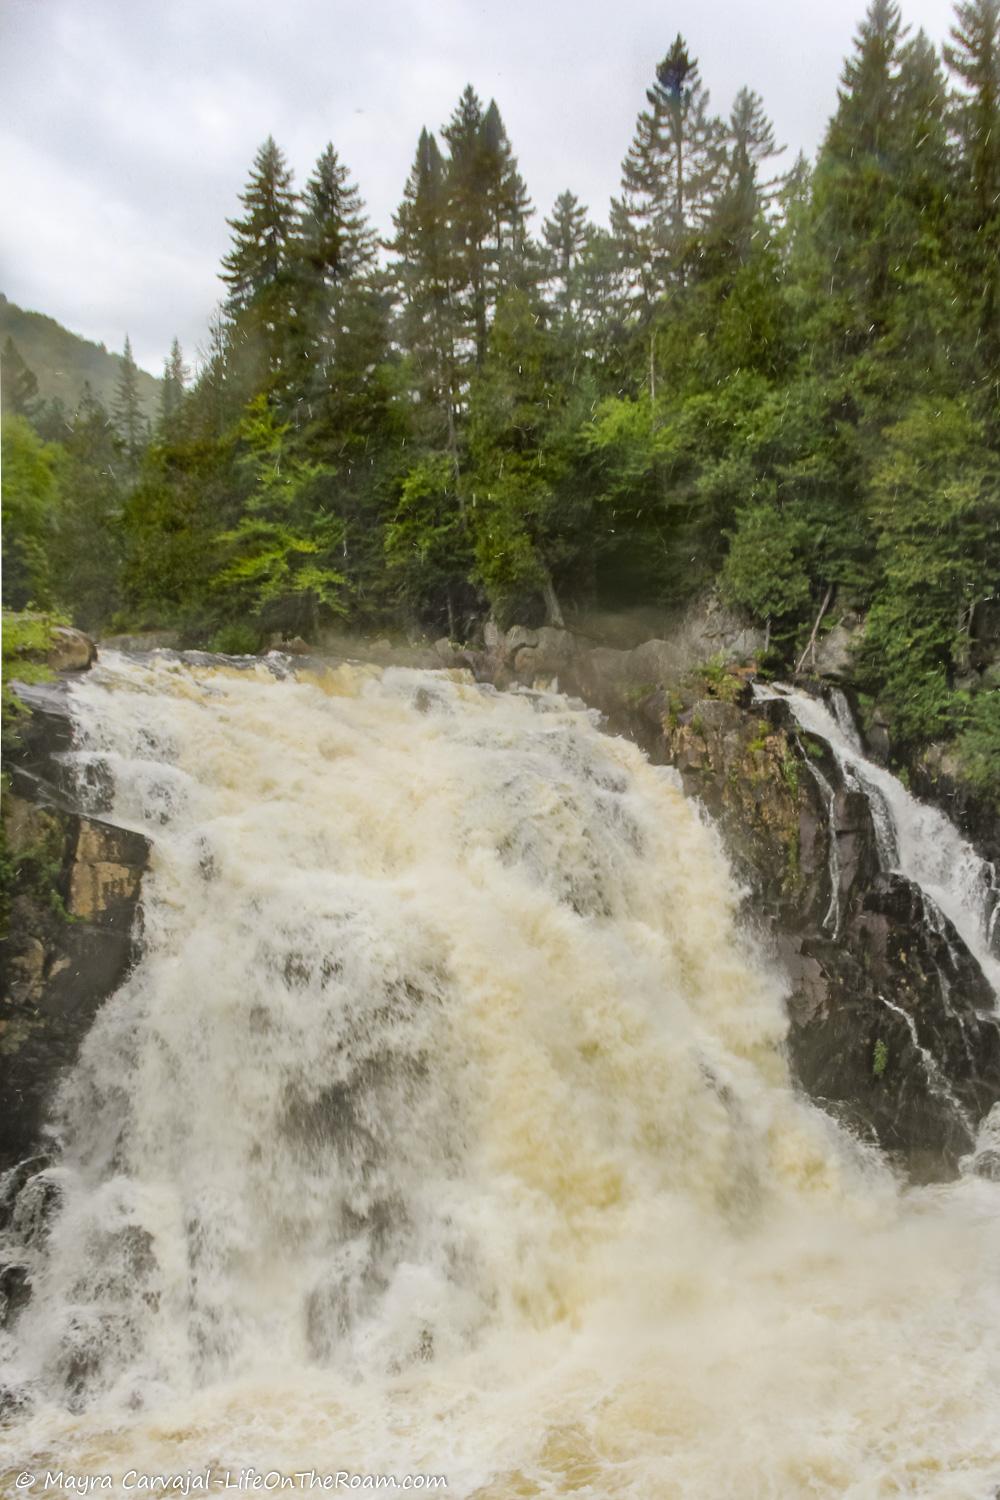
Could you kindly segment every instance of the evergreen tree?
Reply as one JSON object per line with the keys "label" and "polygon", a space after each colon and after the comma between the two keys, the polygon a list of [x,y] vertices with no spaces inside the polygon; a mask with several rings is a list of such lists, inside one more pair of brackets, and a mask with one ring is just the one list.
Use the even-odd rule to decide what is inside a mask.
{"label": "evergreen tree", "polygon": [[74,620],[85,629],[94,630],[106,624],[118,605],[122,545],[121,522],[122,492],[119,457],[124,440],[118,420],[113,421],[87,386],[64,441],[65,459],[61,472],[58,524],[52,543],[53,586],[57,599],[71,607]]}
{"label": "evergreen tree", "polygon": [[772,123],[764,111],[763,100],[753,91],[743,87],[737,94],[724,133],[722,180],[718,196],[712,207],[710,224],[712,238],[737,262],[744,263],[749,259],[752,241],[781,184],[781,178],[761,179],[761,166],[785,149],[777,144]]}
{"label": "evergreen tree", "polygon": [[207,345],[199,350],[199,369],[188,403],[188,421],[193,430],[219,440],[238,418],[245,394],[242,381],[237,379],[237,336],[235,322],[224,304],[219,304],[209,318]]}
{"label": "evergreen tree", "polygon": [[460,325],[456,304],[458,267],[453,251],[449,225],[445,163],[432,133],[423,129],[401,203],[393,221],[397,232],[389,247],[396,257],[393,270],[402,301],[400,335],[411,364],[420,435],[425,443],[447,450],[457,475],[459,464],[456,408],[458,403],[457,347]]}
{"label": "evergreen tree", "polygon": [[160,431],[166,433],[172,428],[180,412],[190,372],[185,365],[180,344],[177,338],[173,339],[169,356],[164,362],[164,370],[161,387],[160,408]]}
{"label": "evergreen tree", "polygon": [[142,411],[139,392],[138,369],[133,357],[130,338],[126,335],[117,384],[113,409],[113,417],[125,462],[126,475],[131,479],[135,476],[143,451],[148,440],[148,423]]}
{"label": "evergreen tree", "polygon": [[450,148],[445,181],[456,299],[474,347],[475,363],[480,367],[485,359],[490,315],[503,288],[517,283],[523,272],[526,248],[525,222],[530,210],[530,201],[497,106],[492,99],[484,114],[480,99],[469,84],[464,91],[443,134]]}
{"label": "evergreen tree", "polygon": [[4,546],[2,581],[4,607],[22,609],[29,605],[40,608],[49,607],[53,601],[51,569],[52,548],[57,522],[57,491],[61,451],[57,446],[42,441],[22,414],[5,410],[0,439],[2,443]]}
{"label": "evergreen tree", "polygon": [[323,503],[324,482],[329,477],[320,464],[295,457],[289,448],[289,426],[278,421],[263,392],[250,401],[240,427],[240,464],[249,482],[245,506],[236,525],[216,538],[224,561],[211,584],[229,617],[250,618],[263,629],[313,633],[322,617],[343,612],[342,594],[346,580],[335,563],[343,553],[343,529],[339,520]]}
{"label": "evergreen tree", "polygon": [[556,200],[551,217],[545,220],[542,227],[542,237],[547,253],[547,278],[555,287],[555,302],[563,318],[568,321],[574,318],[578,301],[581,262],[592,232],[587,220],[587,211],[572,192],[565,191]]}
{"label": "evergreen tree", "polygon": [[302,194],[298,236],[298,253],[309,269],[314,280],[331,292],[346,278],[370,270],[376,250],[376,237],[368,222],[359,188],[351,180],[348,168],[341,162],[333,145],[328,144],[319,158]]}
{"label": "evergreen tree", "polygon": [[899,52],[903,26],[896,0],[872,0],[855,41],[854,55],[844,65],[838,105],[825,139],[815,179],[817,234],[824,258],[823,275],[830,293],[840,300],[841,316],[855,345],[879,335],[886,323],[897,201],[896,118],[899,95]]}
{"label": "evergreen tree", "polygon": [[331,144],[326,147],[304,189],[297,238],[294,245],[296,287],[293,317],[296,369],[290,378],[296,398],[310,406],[327,394],[338,367],[345,364],[343,345],[350,341],[351,325],[359,322],[359,289],[366,285],[375,263],[376,238],[367,221],[360,192]]}
{"label": "evergreen tree", "polygon": [[233,233],[231,251],[223,258],[221,278],[228,288],[227,311],[233,323],[233,364],[240,373],[242,389],[248,394],[268,383],[278,383],[288,355],[288,332],[293,306],[293,238],[297,227],[296,196],[292,187],[292,174],[279,147],[270,135],[257,152],[246,188],[240,196],[244,215],[227,221]]}
{"label": "evergreen tree", "polygon": [[37,407],[38,389],[37,377],[26,365],[13,339],[8,335],[0,359],[0,409],[4,415],[30,418]]}
{"label": "evergreen tree", "polygon": [[519,170],[496,100],[491,99],[483,118],[482,129],[482,152],[484,172],[484,190],[491,221],[492,255],[488,265],[488,296],[494,309],[499,298],[506,289],[523,284],[528,252],[526,222],[532,211],[531,200]]}
{"label": "evergreen tree", "polygon": [[555,574],[585,541],[571,520],[572,489],[563,486],[567,475],[567,453],[556,437],[566,393],[557,382],[556,348],[538,306],[522,290],[512,290],[501,301],[491,333],[488,360],[474,386],[470,419],[470,472],[468,482],[472,505],[477,571],[495,612],[502,621],[530,616],[533,600],[542,601],[546,622],[561,627],[564,622],[555,587]]}
{"label": "evergreen tree", "polygon": [[985,440],[985,432],[962,400],[918,399],[899,422],[889,428],[873,474],[873,510],[885,576],[869,617],[863,652],[869,679],[890,712],[901,740],[921,742],[954,727],[953,681],[956,668],[967,664],[968,634],[977,604],[993,595],[1000,572],[1000,461]]}
{"label": "evergreen tree", "polygon": [[668,286],[684,284],[699,232],[708,220],[719,187],[722,163],[720,122],[709,113],[709,95],[701,80],[697,61],[690,56],[684,39],[678,34],[668,54],[657,67],[653,85],[647,92],[648,109],[639,112],[633,141],[622,165],[622,195],[612,203],[612,226],[624,244],[642,305],[649,308]]}
{"label": "evergreen tree", "polygon": [[962,233],[961,260],[979,290],[977,319],[981,346],[979,369],[994,417],[1000,403],[1000,0],[966,0],[956,6],[956,21],[951,33],[952,44],[945,48],[946,61],[962,87],[955,110],[960,155],[959,196]]}

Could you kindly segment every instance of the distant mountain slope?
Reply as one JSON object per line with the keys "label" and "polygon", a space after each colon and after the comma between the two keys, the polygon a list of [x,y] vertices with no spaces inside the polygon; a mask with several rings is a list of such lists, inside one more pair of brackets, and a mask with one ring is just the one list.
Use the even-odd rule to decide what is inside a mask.
{"label": "distant mountain slope", "polygon": [[[114,397],[121,362],[120,356],[69,331],[53,319],[38,312],[23,310],[0,293],[0,350],[8,337],[13,339],[25,363],[37,377],[40,396],[44,399],[59,398],[70,412],[76,407],[86,381],[104,405],[110,406]],[[158,413],[160,381],[140,369],[139,374],[140,399],[148,416],[153,417]]]}

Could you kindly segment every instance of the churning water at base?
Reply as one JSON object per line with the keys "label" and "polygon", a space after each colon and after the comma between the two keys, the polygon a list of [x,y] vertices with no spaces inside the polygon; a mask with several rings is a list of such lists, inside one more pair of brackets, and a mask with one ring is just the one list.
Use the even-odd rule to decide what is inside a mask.
{"label": "churning water at base", "polygon": [[1000,1480],[1000,1187],[980,1179],[904,1194],[878,1163],[790,1090],[784,1061],[782,989],[735,927],[736,892],[714,836],[672,779],[557,696],[497,695],[455,675],[350,667],[280,681],[266,666],[108,657],[74,691],[82,773],[112,796],[114,818],[146,829],[155,846],[143,893],[144,954],[128,983],[102,1010],[58,1105],[63,1203],[9,1354],[8,1380],[32,1397],[1,1437],[0,1469],[175,1473],[197,1468],[447,1474],[450,1495],[489,1500],[564,1495],[651,1500],[915,1495],[983,1500]]}

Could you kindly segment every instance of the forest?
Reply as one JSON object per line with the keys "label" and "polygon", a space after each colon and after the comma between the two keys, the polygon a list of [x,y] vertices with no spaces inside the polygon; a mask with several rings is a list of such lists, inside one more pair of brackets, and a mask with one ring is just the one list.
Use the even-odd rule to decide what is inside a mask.
{"label": "forest", "polygon": [[788,158],[759,95],[746,87],[718,114],[688,44],[679,34],[655,65],[605,224],[566,187],[546,216],[535,209],[497,103],[467,87],[439,131],[422,130],[389,237],[381,238],[367,217],[362,189],[331,143],[299,187],[280,145],[268,137],[249,168],[220,275],[224,291],[194,373],[176,341],[166,358],[157,420],[145,417],[129,343],[109,410],[89,391],[72,414],[39,399],[33,373],[10,341],[4,360],[5,607],[57,612],[94,632],[171,627],[189,643],[231,653],[255,651],[279,634],[311,637],[338,620],[359,631],[411,626],[464,641],[491,615],[500,623],[561,624],[578,608],[677,605],[710,588],[766,631],[765,670],[789,670],[813,630],[851,613],[865,618],[855,677],[885,712],[901,751],[953,738],[966,776],[988,796],[1000,799],[1000,682],[970,669],[973,641],[996,606],[1000,566],[1000,3],[958,3],[949,39],[939,52],[891,0],[872,0],[842,71],[835,110],[815,162]]}

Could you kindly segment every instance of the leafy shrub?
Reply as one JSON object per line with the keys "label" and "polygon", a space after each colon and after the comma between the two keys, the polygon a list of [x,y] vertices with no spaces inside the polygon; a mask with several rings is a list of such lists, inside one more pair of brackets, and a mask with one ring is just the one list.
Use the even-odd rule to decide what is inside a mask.
{"label": "leafy shrub", "polygon": [[965,727],[957,742],[963,776],[977,792],[1000,807],[1000,689],[977,694],[972,700]]}

